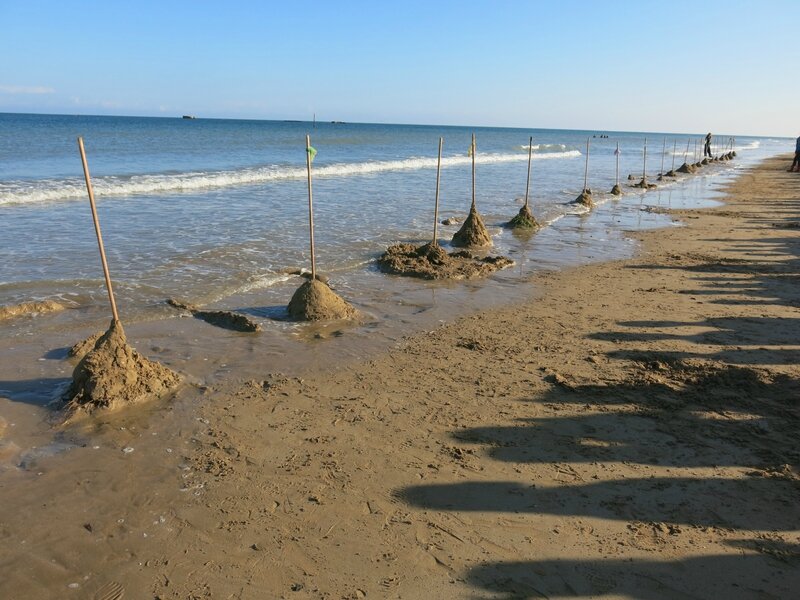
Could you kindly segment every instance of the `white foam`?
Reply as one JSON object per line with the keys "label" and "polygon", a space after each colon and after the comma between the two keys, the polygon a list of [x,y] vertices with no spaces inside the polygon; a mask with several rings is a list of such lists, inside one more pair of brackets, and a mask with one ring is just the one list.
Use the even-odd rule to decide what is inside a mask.
{"label": "white foam", "polygon": [[756,149],[760,147],[760,141],[756,140],[749,143],[745,145],[734,145],[734,150],[738,151],[743,150],[751,150]]}
{"label": "white foam", "polygon": [[[214,188],[250,185],[274,181],[303,179],[307,176],[305,167],[268,166],[257,168],[215,172],[198,172],[163,175],[142,175],[127,177],[108,176],[93,178],[93,186],[97,197],[146,195],[151,194],[188,192]],[[41,203],[83,198],[87,195],[82,179],[74,178],[65,180],[42,180],[35,182],[0,182],[0,205]],[[383,172],[436,168],[437,159],[432,157],[412,157],[405,159],[324,165],[314,168],[314,177],[345,177],[370,175]],[[491,164],[524,161],[527,157],[521,154],[477,154],[476,164]],[[580,151],[552,152],[536,155],[535,159],[565,159],[580,156]],[[464,155],[442,158],[442,166],[446,168],[470,164],[472,159]]]}
{"label": "white foam", "polygon": [[[532,149],[534,152],[541,151],[551,152],[554,151],[565,151],[568,147],[564,144],[533,144]],[[519,145],[518,148],[521,150],[528,151],[529,145]]]}

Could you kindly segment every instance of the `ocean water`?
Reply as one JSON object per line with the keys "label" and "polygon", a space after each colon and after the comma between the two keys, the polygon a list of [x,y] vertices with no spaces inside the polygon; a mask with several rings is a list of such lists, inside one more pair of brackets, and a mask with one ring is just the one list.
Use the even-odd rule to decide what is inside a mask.
{"label": "ocean water", "polygon": [[[0,114],[0,305],[57,298],[74,308],[63,313],[22,318],[0,323],[0,358],[22,360],[24,346],[46,354],[48,346],[82,338],[105,325],[109,312],[76,141],[83,135],[120,314],[125,324],[175,323],[179,313],[163,304],[171,296],[200,305],[243,310],[261,323],[265,331],[254,341],[204,325],[171,338],[173,365],[196,356],[207,339],[224,339],[215,359],[220,366],[237,346],[271,357],[281,369],[305,359],[297,339],[304,328],[284,321],[286,304],[301,280],[285,271],[309,267],[305,139],[307,133],[318,153],[313,164],[317,265],[337,290],[369,317],[358,335],[392,338],[413,327],[419,313],[437,319],[531,294],[525,286],[540,271],[631,255],[634,246],[624,231],[672,225],[672,219],[653,208],[700,206],[713,201],[717,187],[745,166],[792,147],[788,139],[736,137],[737,160],[704,168],[702,175],[681,177],[647,193],[628,187],[627,175],[643,173],[643,140],[648,139],[647,177],[681,164],[687,149],[690,162],[703,135],[528,129],[195,119]],[[444,137],[439,218],[465,217],[471,198],[471,159],[466,155],[473,132],[477,138],[476,201],[495,243],[491,252],[512,256],[516,266],[481,282],[431,283],[386,276],[377,271],[373,262],[388,245],[397,241],[424,241],[432,236],[437,138]],[[517,236],[501,226],[519,210],[525,190],[528,146],[530,136],[534,141],[530,200],[534,214],[548,226],[533,236]],[[583,187],[587,138],[590,143],[588,180],[599,206],[590,212],[570,204]],[[615,181],[616,145],[620,144],[620,178],[626,194],[619,200],[607,194]],[[458,226],[439,226],[440,243],[446,244]],[[31,374],[31,380],[53,376],[49,362]],[[0,381],[14,378],[0,368]]]}

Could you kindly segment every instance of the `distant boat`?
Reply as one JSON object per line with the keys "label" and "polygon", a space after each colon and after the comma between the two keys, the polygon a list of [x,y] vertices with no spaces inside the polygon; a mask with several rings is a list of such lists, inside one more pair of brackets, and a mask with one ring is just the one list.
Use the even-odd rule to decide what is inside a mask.
{"label": "distant boat", "polygon": [[195,119],[197,118],[193,115],[183,115],[182,118],[185,119]]}

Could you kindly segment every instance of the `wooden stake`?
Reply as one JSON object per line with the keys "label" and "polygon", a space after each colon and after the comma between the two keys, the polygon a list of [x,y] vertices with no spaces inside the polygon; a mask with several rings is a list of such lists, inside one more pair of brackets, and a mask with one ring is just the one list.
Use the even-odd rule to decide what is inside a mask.
{"label": "wooden stake", "polygon": [[103,271],[114,322],[119,322],[119,318],[108,267],[98,218],[96,208],[92,184],[87,161],[82,137],[78,136],[77,140],[82,162],[83,168],[91,209]]}
{"label": "wooden stake", "polygon": [[666,136],[664,139],[662,151],[662,156],[660,172],[663,176],[663,171],[665,155],[666,145]]}
{"label": "wooden stake", "polygon": [[312,192],[312,177],[311,166],[312,162],[310,148],[310,137],[307,133],[306,140],[307,174],[308,188],[309,227],[312,277],[312,281],[316,279],[315,250],[314,235],[313,207]]}
{"label": "wooden stake", "polygon": [[684,163],[688,162],[687,161],[688,152],[690,143],[690,139],[687,139],[687,144],[686,149],[684,153]]}
{"label": "wooden stake", "polygon": [[671,170],[674,174],[675,161],[675,159],[677,144],[677,140],[674,140],[673,152],[672,159],[672,166]]}
{"label": "wooden stake", "polygon": [[528,208],[529,200],[529,190],[531,170],[532,148],[532,135],[529,139],[529,151],[527,171],[527,176],[525,197],[525,201],[524,206]]}
{"label": "wooden stake", "polygon": [[472,203],[471,208],[475,209],[476,205],[475,192],[475,176],[476,146],[475,135],[473,132],[472,137]]}
{"label": "wooden stake", "polygon": [[615,158],[616,156],[616,167],[615,184],[619,186],[619,159],[620,155],[619,146],[619,142],[617,142],[616,147]]}
{"label": "wooden stake", "polygon": [[647,145],[647,139],[645,136],[644,140],[643,155],[643,175],[642,180],[645,181],[646,179],[646,167]]}
{"label": "wooden stake", "polygon": [[584,185],[584,191],[588,189],[588,167],[590,147],[590,139],[587,135],[586,150],[585,170]]}
{"label": "wooden stake", "polygon": [[697,141],[695,138],[694,142],[693,161],[693,162],[697,162]]}
{"label": "wooden stake", "polygon": [[437,167],[436,179],[435,202],[434,220],[433,239],[433,245],[437,245],[438,212],[439,204],[440,182],[440,173],[443,141],[443,137],[440,137],[439,141]]}

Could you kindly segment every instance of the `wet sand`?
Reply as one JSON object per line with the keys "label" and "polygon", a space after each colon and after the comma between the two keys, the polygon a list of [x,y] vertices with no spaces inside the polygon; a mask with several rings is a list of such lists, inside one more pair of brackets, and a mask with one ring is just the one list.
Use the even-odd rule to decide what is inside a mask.
{"label": "wet sand", "polygon": [[[78,423],[61,437],[81,443],[51,457],[52,447],[23,456],[26,468],[0,473],[0,598],[129,598],[532,598],[547,597],[670,598],[790,598],[800,586],[799,421],[800,375],[799,263],[800,175],[786,173],[785,157],[746,172],[730,186],[724,207],[672,213],[688,226],[635,234],[643,248],[636,258],[541,275],[537,296],[528,302],[467,317],[404,340],[380,356],[324,373],[287,377],[271,373],[265,359],[262,375],[248,382],[221,378],[211,386],[186,384],[171,401]],[[8,405],[9,423],[0,423],[0,453],[14,455],[15,429],[34,417],[32,407],[18,401]]]}

